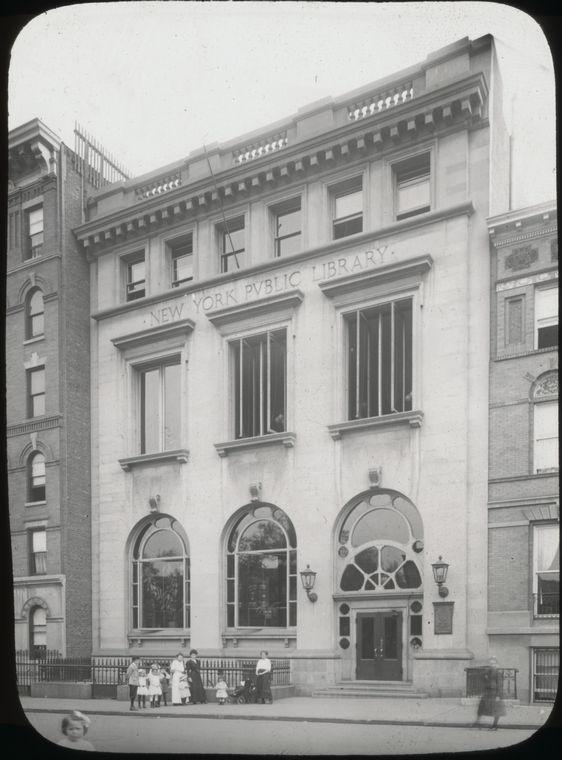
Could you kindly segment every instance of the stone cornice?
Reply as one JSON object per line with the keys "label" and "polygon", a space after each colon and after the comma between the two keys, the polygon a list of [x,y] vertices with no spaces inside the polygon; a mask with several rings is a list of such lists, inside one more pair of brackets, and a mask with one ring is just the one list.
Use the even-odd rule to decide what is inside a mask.
{"label": "stone cornice", "polygon": [[475,212],[471,200],[463,203],[429,212],[390,224],[377,229],[368,231],[337,240],[331,240],[324,244],[290,256],[272,258],[249,267],[231,272],[218,274],[202,280],[196,280],[185,286],[172,289],[129,302],[124,302],[112,307],[92,313],[91,317],[96,320],[100,320],[112,317],[157,303],[167,299],[182,296],[217,286],[223,286],[235,280],[251,277],[264,272],[268,272],[294,264],[299,264],[310,259],[355,247],[368,243],[373,244],[379,240],[413,229],[426,226],[463,215],[470,216]]}
{"label": "stone cornice", "polygon": [[166,324],[148,328],[137,332],[113,338],[110,340],[118,350],[126,350],[130,348],[149,343],[152,344],[156,341],[174,337],[191,332],[195,328],[195,323],[190,319],[184,319],[170,324]]}
{"label": "stone cornice", "polygon": [[423,419],[423,412],[419,410],[409,411],[383,415],[376,417],[371,417],[331,424],[327,426],[332,439],[339,440],[344,434],[352,432],[370,430],[377,428],[402,424],[408,424],[410,428],[421,427]]}
{"label": "stone cornice", "polygon": [[387,281],[394,281],[407,277],[420,277],[430,270],[433,264],[433,258],[428,254],[408,260],[379,267],[375,270],[371,270],[319,283],[319,287],[327,298],[332,298],[349,293],[361,288],[371,287]]}
{"label": "stone cornice", "polygon": [[47,429],[55,428],[61,426],[63,419],[62,415],[53,415],[51,416],[45,417],[7,426],[7,433],[8,437],[14,436]]}
{"label": "stone cornice", "polygon": [[254,319],[264,313],[270,314],[282,311],[289,311],[297,307],[303,301],[304,297],[303,293],[297,289],[259,299],[254,301],[230,307],[217,310],[211,312],[207,312],[207,316],[213,325],[219,329],[225,325],[249,318]]}
{"label": "stone cornice", "polygon": [[290,182],[298,182],[334,168],[384,155],[446,131],[480,126],[485,117],[484,111],[489,89],[482,73],[470,75],[407,101],[392,108],[340,126],[323,134],[288,147],[282,151],[221,172],[217,178],[217,186],[209,175],[189,185],[181,185],[153,198],[128,205],[109,215],[94,219],[75,229],[76,237],[92,257],[96,256],[127,240],[164,228],[171,223],[215,213],[222,207],[227,207],[248,197]]}
{"label": "stone cornice", "polygon": [[490,231],[493,246],[497,249],[509,246],[516,243],[557,234],[557,223],[550,225],[550,226],[514,235],[513,236],[500,239],[494,238],[493,231]]}

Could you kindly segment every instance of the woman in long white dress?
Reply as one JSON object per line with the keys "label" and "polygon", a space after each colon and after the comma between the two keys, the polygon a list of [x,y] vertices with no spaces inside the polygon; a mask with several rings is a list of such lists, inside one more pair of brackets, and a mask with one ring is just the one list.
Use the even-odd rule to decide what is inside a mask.
{"label": "woman in long white dress", "polygon": [[185,667],[182,654],[178,653],[176,657],[172,662],[170,666],[171,679],[171,683],[172,705],[180,705],[181,703],[180,680],[185,671]]}

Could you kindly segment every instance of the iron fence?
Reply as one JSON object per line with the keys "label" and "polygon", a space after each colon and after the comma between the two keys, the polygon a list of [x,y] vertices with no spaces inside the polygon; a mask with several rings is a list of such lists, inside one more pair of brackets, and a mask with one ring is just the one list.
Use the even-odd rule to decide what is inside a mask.
{"label": "iron fence", "polygon": [[34,653],[27,650],[16,650],[16,674],[18,685],[22,687],[28,687],[33,683],[57,681],[70,682],[89,682],[91,678],[91,657],[63,658],[58,651],[48,650],[42,650]]}
{"label": "iron fence", "polygon": [[558,688],[559,672],[559,648],[537,648],[533,652],[532,702],[550,702],[555,700]]}
{"label": "iron fence", "polygon": [[[496,668],[498,688],[498,695],[503,699],[517,699],[517,674],[518,670],[513,668]],[[466,668],[466,697],[480,696],[484,693],[486,686],[486,674],[489,669],[488,666]]]}

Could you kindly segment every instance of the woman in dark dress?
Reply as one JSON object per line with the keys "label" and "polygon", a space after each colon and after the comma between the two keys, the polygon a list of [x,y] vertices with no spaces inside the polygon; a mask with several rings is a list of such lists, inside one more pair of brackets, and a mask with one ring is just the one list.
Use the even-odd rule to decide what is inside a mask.
{"label": "woman in dark dress", "polygon": [[191,650],[188,658],[185,664],[191,695],[190,703],[195,704],[199,703],[203,704],[207,702],[205,690],[202,683],[200,672],[200,663],[196,658],[198,654],[197,650]]}
{"label": "woman in dark dress", "polygon": [[495,657],[490,657],[489,666],[486,668],[483,676],[484,688],[478,707],[475,726],[480,726],[480,716],[487,715],[493,717],[493,722],[489,729],[494,730],[498,729],[498,722],[500,717],[506,715],[506,710],[504,702],[501,696],[501,690],[500,675],[497,668],[497,661]]}

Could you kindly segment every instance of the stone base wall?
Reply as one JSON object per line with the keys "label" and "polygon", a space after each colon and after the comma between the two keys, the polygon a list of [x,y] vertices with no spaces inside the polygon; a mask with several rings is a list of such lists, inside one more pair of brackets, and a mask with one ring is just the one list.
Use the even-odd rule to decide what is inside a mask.
{"label": "stone base wall", "polygon": [[43,683],[34,683],[29,686],[30,691],[29,694],[32,697],[70,699],[92,699],[92,683],[52,682],[45,682]]}
{"label": "stone base wall", "polygon": [[296,696],[305,696],[320,688],[331,686],[341,679],[341,659],[332,657],[312,657],[310,658],[295,658],[292,662],[292,672],[291,677],[295,690]]}
{"label": "stone base wall", "polygon": [[449,650],[430,652],[428,651],[414,655],[413,684],[416,690],[427,693],[431,697],[461,697],[465,695],[466,685],[466,676],[465,669],[473,664],[473,655],[469,652],[461,652],[457,653]]}

